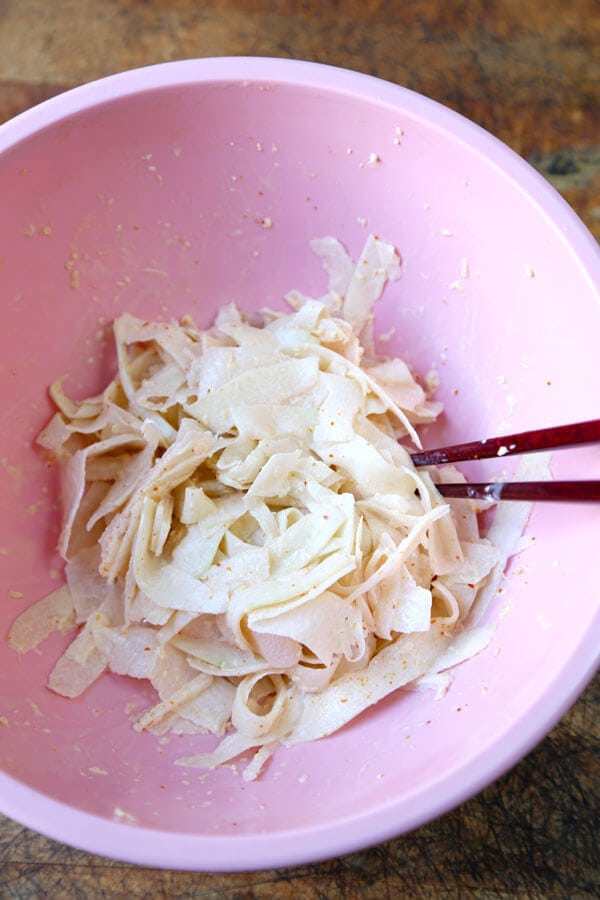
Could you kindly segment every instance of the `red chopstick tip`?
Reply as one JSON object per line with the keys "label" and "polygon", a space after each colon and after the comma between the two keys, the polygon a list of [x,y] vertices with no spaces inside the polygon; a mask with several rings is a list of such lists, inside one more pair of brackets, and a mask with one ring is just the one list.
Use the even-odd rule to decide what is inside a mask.
{"label": "red chopstick tip", "polygon": [[552,449],[578,446],[583,444],[600,442],[600,418],[589,421],[540,429],[449,446],[428,451],[421,451],[411,455],[414,466],[441,465],[449,463],[493,458]]}
{"label": "red chopstick tip", "polygon": [[514,482],[464,483],[436,484],[439,494],[447,498],[460,498],[498,501],[502,500],[529,501],[580,502],[600,502],[600,481],[594,480],[587,481],[550,481]]}

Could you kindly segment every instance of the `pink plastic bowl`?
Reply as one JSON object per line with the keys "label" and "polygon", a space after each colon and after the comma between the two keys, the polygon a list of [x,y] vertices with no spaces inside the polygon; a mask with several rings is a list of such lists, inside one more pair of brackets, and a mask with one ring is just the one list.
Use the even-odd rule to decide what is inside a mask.
{"label": "pink plastic bowl", "polygon": [[[206,326],[220,304],[233,299],[246,308],[281,304],[288,288],[321,293],[326,279],[307,246],[313,236],[336,235],[356,255],[369,229],[397,246],[403,258],[403,278],[389,287],[377,310],[378,330],[398,329],[386,348],[402,354],[421,374],[436,366],[448,417],[426,441],[465,439],[597,416],[600,258],[592,237],[552,188],[514,153],[470,122],[422,96],[366,76],[298,61],[224,58],[172,63],[117,75],[51,99],[0,128],[0,249],[2,417],[0,488],[3,635],[18,612],[56,586],[60,564],[53,551],[58,519],[56,484],[31,444],[50,413],[45,386],[61,373],[73,373],[66,387],[78,393],[102,387],[113,365],[100,338],[113,317],[123,309],[145,317],[192,314]],[[511,766],[551,728],[593,675],[600,643],[597,562],[600,507],[538,505],[529,521],[527,548],[517,557],[489,614],[499,625],[490,648],[461,667],[445,699],[406,692],[393,696],[329,739],[277,753],[259,781],[247,784],[231,769],[207,773],[172,765],[211,738],[176,738],[167,743],[133,731],[125,707],[150,700],[141,684],[107,675],[80,700],[66,701],[45,689],[46,676],[67,639],[49,639],[40,651],[20,659],[2,642],[0,649],[0,807],[5,814],[62,842],[136,863],[186,869],[231,870],[290,865],[345,853],[410,830],[465,800]],[[556,455],[555,475],[600,477],[598,449]],[[503,466],[500,459],[477,472],[492,476]]]}

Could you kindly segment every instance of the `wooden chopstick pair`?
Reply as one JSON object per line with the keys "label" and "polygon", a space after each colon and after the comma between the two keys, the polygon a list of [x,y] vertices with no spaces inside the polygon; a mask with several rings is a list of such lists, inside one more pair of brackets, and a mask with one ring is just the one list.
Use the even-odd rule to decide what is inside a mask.
{"label": "wooden chopstick pair", "polygon": [[[579,446],[590,443],[600,442],[600,419],[535,430],[460,444],[411,454],[414,466],[441,465],[448,463],[507,456],[545,450]],[[462,483],[436,484],[442,496],[491,500],[521,500],[534,501],[539,500],[600,502],[600,480],[583,480],[579,481],[539,481],[517,482]]]}

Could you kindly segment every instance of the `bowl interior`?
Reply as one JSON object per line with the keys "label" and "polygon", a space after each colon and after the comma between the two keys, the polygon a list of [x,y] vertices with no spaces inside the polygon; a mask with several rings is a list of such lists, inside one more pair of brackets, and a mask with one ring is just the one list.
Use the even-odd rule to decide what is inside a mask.
{"label": "bowl interior", "polygon": [[[377,334],[396,329],[382,351],[401,355],[421,374],[437,368],[446,414],[423,438],[427,445],[595,417],[600,306],[589,269],[569,240],[585,233],[550,190],[503,147],[445,110],[388,85],[377,95],[372,79],[350,83],[322,72],[299,79],[265,77],[228,78],[198,73],[166,86],[131,79],[131,88],[98,94],[88,109],[55,105],[44,128],[14,140],[9,130],[0,135],[0,283],[2,314],[0,365],[3,383],[0,497],[3,635],[19,612],[59,584],[61,564],[54,551],[59,519],[56,477],[32,446],[50,411],[45,386],[64,373],[67,391],[79,396],[102,387],[114,369],[109,324],[120,311],[164,319],[190,313],[206,327],[220,305],[234,299],[242,308],[282,307],[284,293],[295,286],[316,297],[325,290],[325,276],[308,247],[313,236],[334,235],[356,256],[369,230],[396,245],[403,259],[403,278],[389,287],[376,309]],[[537,506],[530,520],[527,543],[488,613],[499,624],[491,647],[460,668],[446,698],[399,692],[329,739],[277,753],[258,782],[247,784],[233,768],[209,773],[175,767],[172,760],[213,743],[210,737],[160,739],[132,731],[129,714],[152,700],[146,686],[106,675],[79,700],[64,700],[45,689],[46,677],[68,638],[51,638],[39,652],[20,658],[0,643],[0,764],[5,774],[49,797],[102,818],[165,831],[205,836],[264,835],[265,850],[258,863],[270,860],[267,843],[287,831],[307,833],[324,824],[354,829],[356,844],[414,824],[451,798],[459,799],[508,764],[521,746],[518,731],[539,735],[564,704],[580,686],[582,670],[571,671],[572,660],[598,631],[597,590],[590,563],[600,522],[596,508]],[[600,477],[598,450],[556,458],[555,475]],[[496,460],[467,470],[490,477],[515,467]],[[367,836],[359,827],[361,816],[380,817]],[[51,823],[34,820],[39,828],[53,833]]]}

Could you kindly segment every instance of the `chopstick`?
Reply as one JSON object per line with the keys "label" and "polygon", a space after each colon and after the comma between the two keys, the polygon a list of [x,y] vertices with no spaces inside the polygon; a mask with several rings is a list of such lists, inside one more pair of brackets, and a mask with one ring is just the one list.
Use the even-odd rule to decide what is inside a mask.
{"label": "chopstick", "polygon": [[[497,457],[554,449],[571,447],[600,442],[600,418],[583,422],[523,432],[414,453],[411,457],[415,466],[436,465]],[[557,501],[600,502],[600,480],[573,481],[494,482],[482,483],[440,483],[435,486],[444,497],[492,500]]]}
{"label": "chopstick", "polygon": [[441,483],[436,485],[437,489],[444,497],[489,500],[497,501],[501,500],[594,502],[600,502],[600,481],[584,481],[542,481],[520,482],[462,483]]}
{"label": "chopstick", "polygon": [[567,425],[533,430],[500,437],[496,437],[410,454],[415,466],[436,465],[456,462],[491,458],[545,450],[577,446],[589,443],[600,442],[600,419]]}

